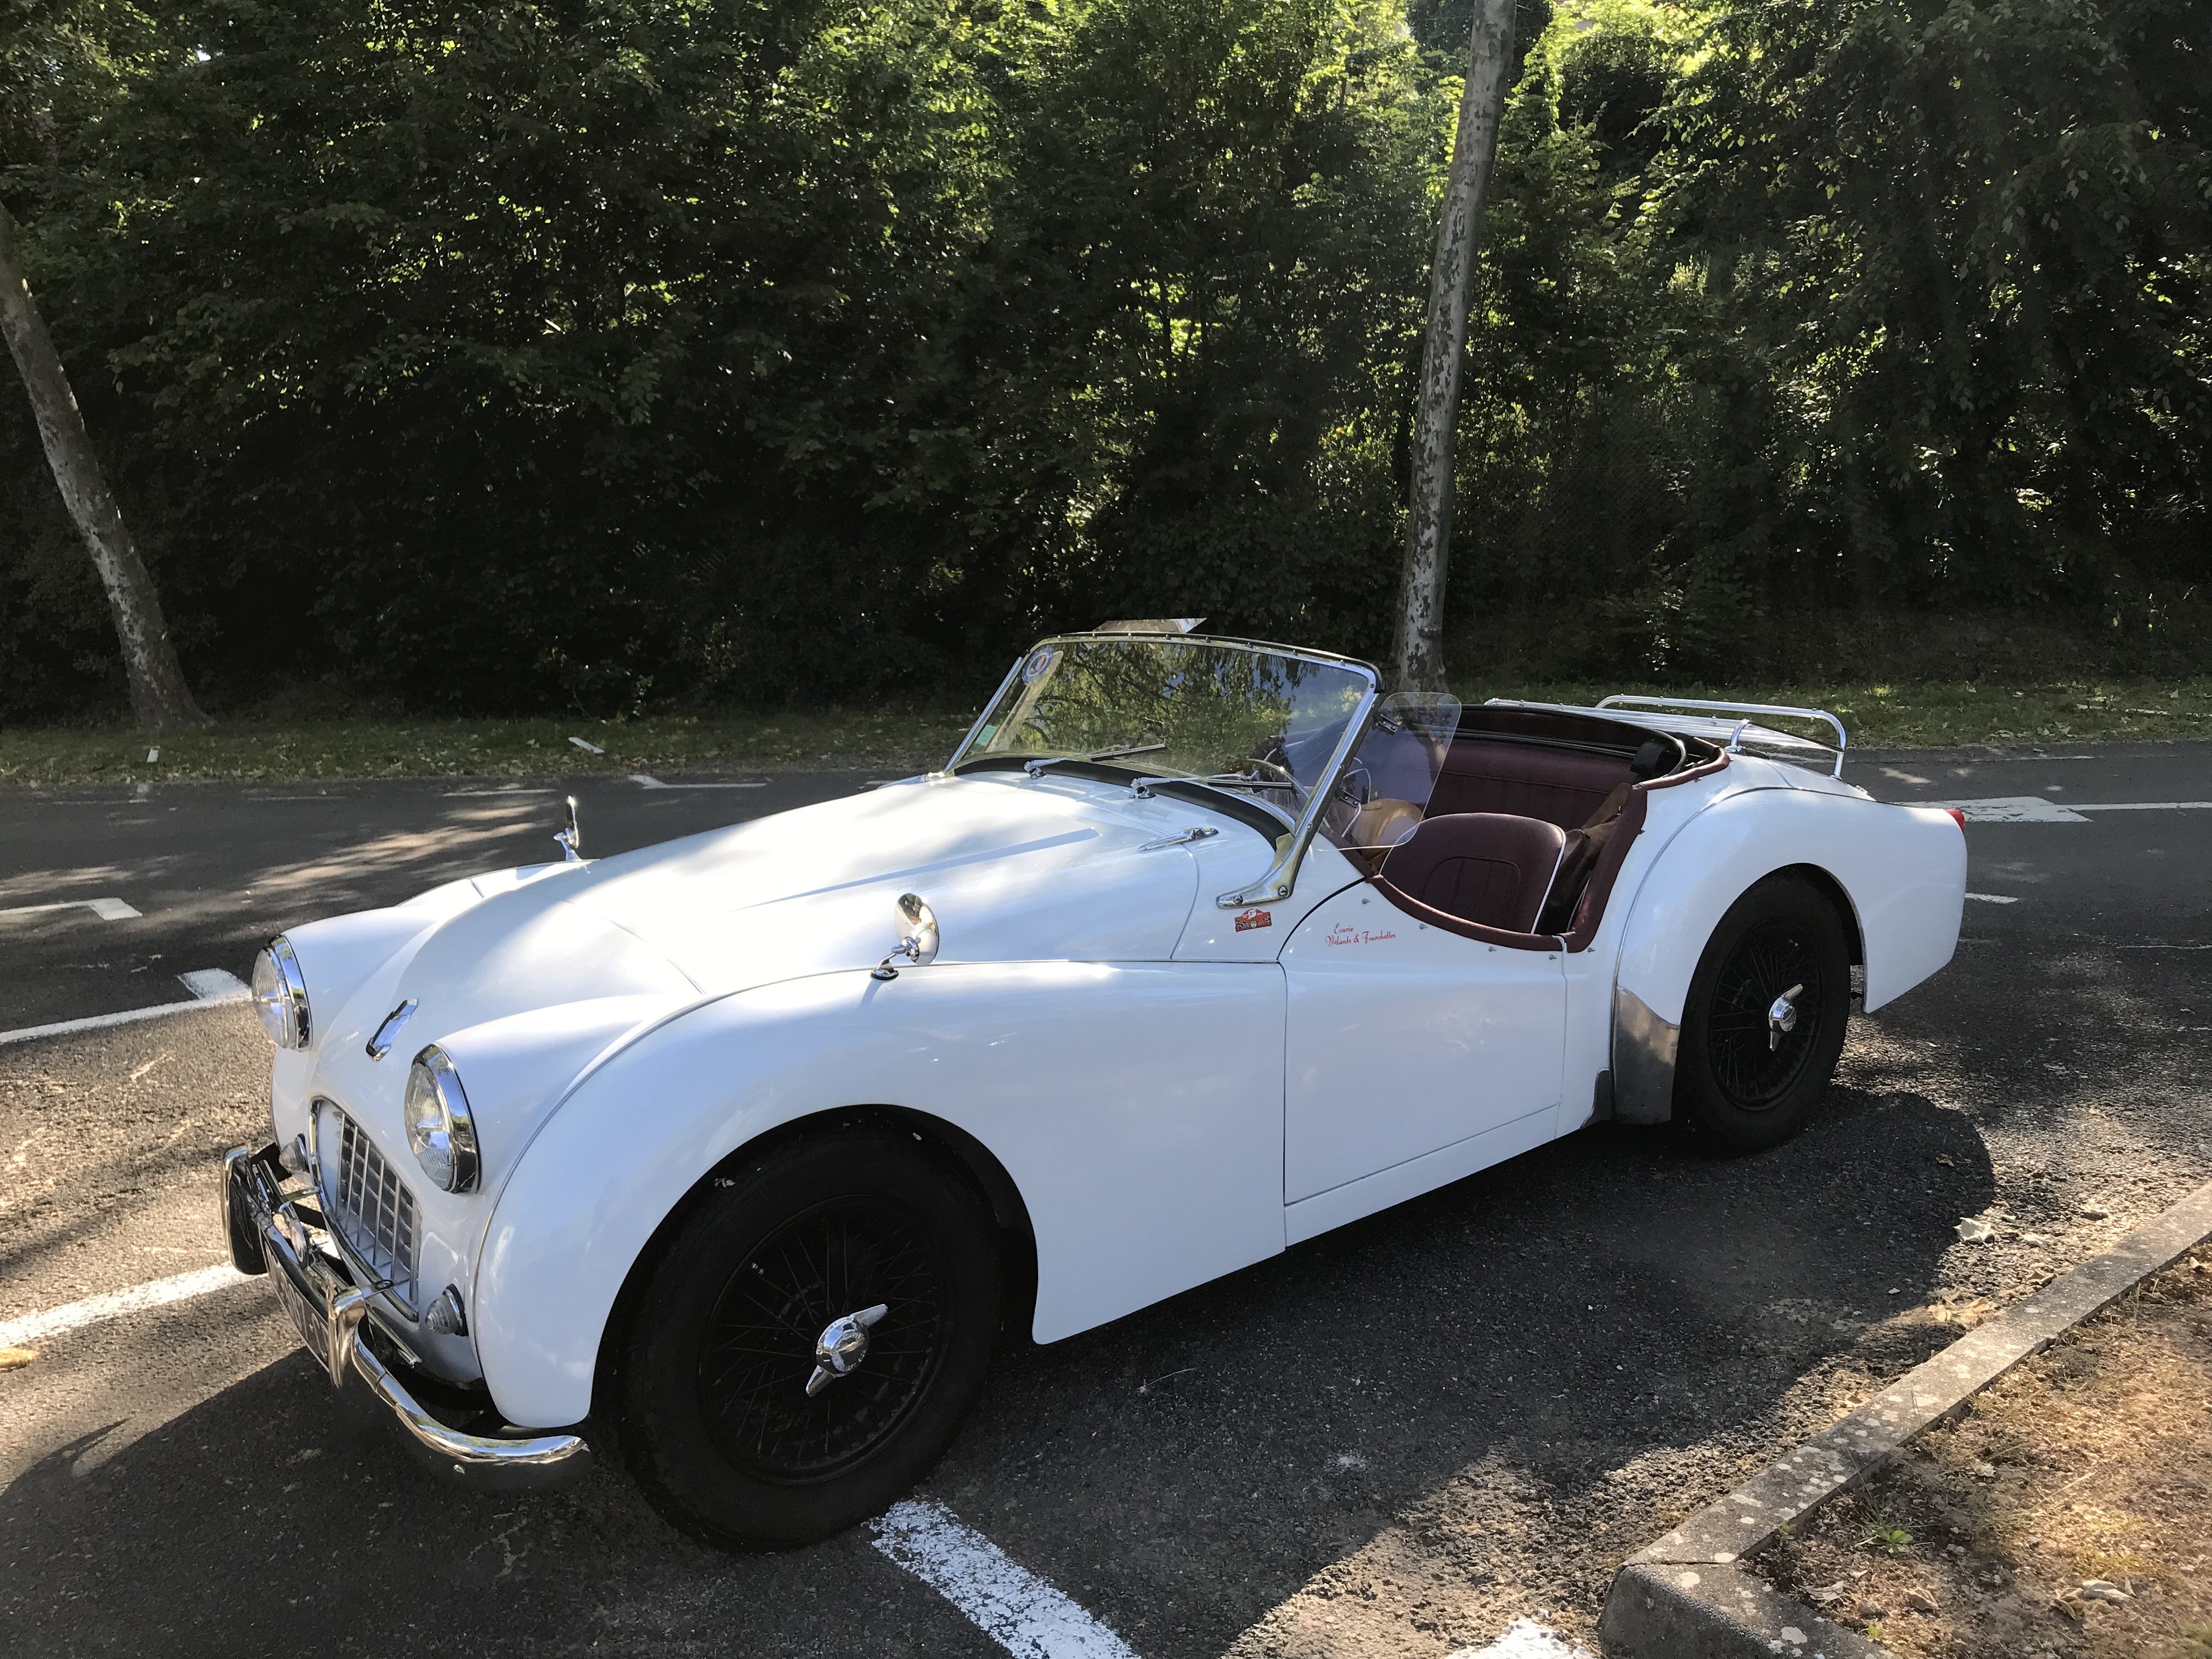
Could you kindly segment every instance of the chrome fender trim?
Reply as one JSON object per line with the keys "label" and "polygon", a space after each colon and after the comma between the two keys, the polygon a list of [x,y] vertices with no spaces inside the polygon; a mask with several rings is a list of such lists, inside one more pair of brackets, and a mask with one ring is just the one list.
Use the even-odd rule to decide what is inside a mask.
{"label": "chrome fender trim", "polygon": [[1621,1122],[1652,1124],[1672,1119],[1674,1084],[1680,1033],[1679,1027],[1658,1016],[1632,990],[1616,986],[1611,1060],[1613,1085],[1613,1115]]}

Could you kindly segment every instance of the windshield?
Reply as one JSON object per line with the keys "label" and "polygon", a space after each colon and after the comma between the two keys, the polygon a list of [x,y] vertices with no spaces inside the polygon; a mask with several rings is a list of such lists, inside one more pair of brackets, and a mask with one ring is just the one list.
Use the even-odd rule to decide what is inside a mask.
{"label": "windshield", "polygon": [[1084,636],[1046,641],[1030,652],[951,763],[956,770],[1002,757],[1009,763],[1039,760],[1095,762],[1152,777],[1192,779],[1249,793],[1295,820],[1324,781],[1332,759],[1374,683],[1369,672],[1347,663],[1316,659],[1240,643],[1170,636]]}
{"label": "windshield", "polygon": [[1348,760],[1331,794],[1320,823],[1322,830],[1341,850],[1373,855],[1366,861],[1374,868],[1382,854],[1412,834],[1424,818],[1458,725],[1462,705],[1449,694],[1395,693],[1379,701],[1355,753]]}

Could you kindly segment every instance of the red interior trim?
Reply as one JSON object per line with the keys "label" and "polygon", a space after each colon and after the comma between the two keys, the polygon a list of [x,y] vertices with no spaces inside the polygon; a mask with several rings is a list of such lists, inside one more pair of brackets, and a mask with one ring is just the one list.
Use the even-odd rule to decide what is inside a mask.
{"label": "red interior trim", "polygon": [[1466,938],[1506,948],[1555,952],[1562,949],[1562,940],[1555,936],[1518,933],[1466,921],[1431,906],[1392,884],[1382,875],[1368,878],[1371,884],[1392,904],[1423,923]]}
{"label": "red interior trim", "polygon": [[[1729,757],[1726,750],[1715,750],[1711,758],[1698,764],[1636,786],[1639,789],[1655,789],[1670,787],[1713,775],[1726,769],[1729,763]],[[1694,755],[1698,748],[1709,746],[1692,739],[1683,739]]]}
{"label": "red interior trim", "polygon": [[1595,938],[1616,878],[1628,851],[1644,823],[1650,792],[1716,774],[1727,767],[1730,758],[1725,751],[1716,750],[1712,758],[1679,772],[1633,785],[1616,829],[1601,856],[1577,907],[1565,946],[1571,954],[1588,949]]}
{"label": "red interior trim", "polygon": [[1594,938],[1627,851],[1642,830],[1648,807],[1648,791],[1666,779],[1637,785],[1632,787],[1613,832],[1607,842],[1578,903],[1565,944],[1569,953],[1587,950]]}

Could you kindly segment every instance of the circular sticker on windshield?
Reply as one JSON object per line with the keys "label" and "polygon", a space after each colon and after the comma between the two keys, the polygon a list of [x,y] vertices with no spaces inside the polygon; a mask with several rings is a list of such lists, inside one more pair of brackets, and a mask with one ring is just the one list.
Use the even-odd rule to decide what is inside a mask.
{"label": "circular sticker on windshield", "polygon": [[1049,670],[1056,659],[1057,653],[1050,647],[1040,647],[1029,656],[1023,665],[1022,676],[1024,684],[1034,684]]}

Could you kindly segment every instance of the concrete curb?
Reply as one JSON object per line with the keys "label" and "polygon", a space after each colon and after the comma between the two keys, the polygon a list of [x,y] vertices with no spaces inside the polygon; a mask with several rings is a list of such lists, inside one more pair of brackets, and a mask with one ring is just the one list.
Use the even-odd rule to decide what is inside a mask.
{"label": "concrete curb", "polygon": [[1599,1628],[1603,1650],[1613,1659],[1695,1659],[1793,1654],[1819,1659],[1886,1659],[1889,1651],[1768,1589],[1737,1565],[1838,1493],[1862,1480],[1923,1431],[1956,1414],[1974,1395],[2212,1235],[2212,1183],[2208,1183],[2121,1240],[2113,1249],[2082,1263],[1948,1346],[1831,1427],[1630,1558],[1611,1586]]}

